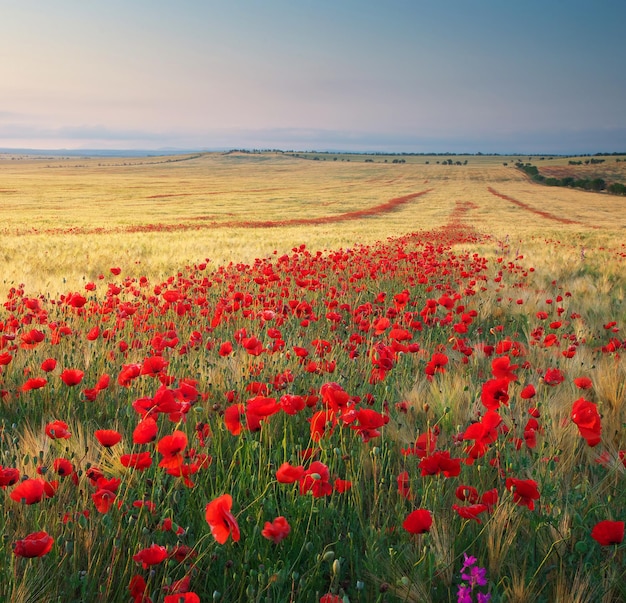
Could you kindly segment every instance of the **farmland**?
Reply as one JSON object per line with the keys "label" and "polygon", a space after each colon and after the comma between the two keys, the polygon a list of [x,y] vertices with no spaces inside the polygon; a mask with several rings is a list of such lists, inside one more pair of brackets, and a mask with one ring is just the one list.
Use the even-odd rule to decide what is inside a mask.
{"label": "farmland", "polygon": [[[536,185],[513,166],[519,157],[443,156],[377,156],[234,152],[171,157],[119,158],[0,157],[1,272],[0,351],[0,596],[6,601],[323,601],[604,601],[624,601],[626,422],[626,197]],[[534,161],[543,170],[574,169],[563,157]],[[626,162],[609,157],[612,178],[626,174]]]}

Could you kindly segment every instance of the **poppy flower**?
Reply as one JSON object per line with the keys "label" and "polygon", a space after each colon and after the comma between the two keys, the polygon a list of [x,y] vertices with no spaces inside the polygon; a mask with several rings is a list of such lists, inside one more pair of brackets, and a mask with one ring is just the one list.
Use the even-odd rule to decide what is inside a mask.
{"label": "poppy flower", "polygon": [[74,470],[73,464],[67,459],[63,458],[56,458],[53,463],[53,469],[58,475],[63,476],[71,475]]}
{"label": "poppy flower", "polygon": [[133,598],[134,603],[145,603],[150,600],[145,595],[147,587],[147,583],[143,577],[139,575],[134,575],[131,579],[128,586],[130,596]]}
{"label": "poppy flower", "polygon": [[148,468],[152,465],[152,458],[149,452],[141,452],[137,453],[125,454],[120,457],[120,463],[125,467],[130,468],[134,468],[138,470],[142,471]]}
{"label": "poppy flower", "polygon": [[625,529],[625,521],[614,521],[604,520],[596,524],[592,530],[591,533],[592,538],[598,542],[602,546],[607,546],[621,544],[624,539]]}
{"label": "poppy flower", "polygon": [[57,362],[54,358],[49,358],[45,360],[44,360],[41,365],[41,369],[45,372],[50,372],[54,370],[56,368]]}
{"label": "poppy flower", "polygon": [[66,385],[71,387],[76,385],[82,381],[84,374],[84,372],[78,369],[65,369],[61,374],[61,379]]}
{"label": "poppy flower", "polygon": [[35,479],[27,479],[18,484],[12,491],[10,495],[11,499],[17,502],[21,502],[28,505],[34,504],[40,502],[44,496],[45,492],[44,487],[44,480],[37,478]]}
{"label": "poppy flower", "polygon": [[417,509],[409,514],[403,522],[403,528],[411,534],[421,534],[429,531],[432,525],[432,516],[429,510],[423,509]]}
{"label": "poppy flower", "polygon": [[485,512],[488,508],[487,504],[475,504],[464,506],[453,504],[452,507],[458,514],[462,519],[473,520],[480,524],[482,522],[478,516],[479,514]]}
{"label": "poppy flower", "polygon": [[410,480],[409,475],[407,471],[402,471],[397,477],[397,483],[398,493],[402,496],[408,500],[412,500],[412,494],[410,488]]}
{"label": "poppy flower", "polygon": [[351,489],[353,483],[349,480],[345,480],[337,478],[334,482],[334,488],[336,492],[340,493],[344,493]]}
{"label": "poppy flower", "polygon": [[529,384],[523,388],[519,396],[523,399],[529,399],[533,398],[536,394],[536,390],[533,384]]}
{"label": "poppy flower", "polygon": [[303,396],[297,395],[286,394],[281,397],[279,401],[283,411],[284,412],[289,415],[295,415],[306,407],[306,402]]}
{"label": "poppy flower", "polygon": [[138,423],[133,432],[133,444],[147,444],[152,442],[157,438],[158,427],[155,419],[151,417],[147,417]]}
{"label": "poppy flower", "polygon": [[264,528],[261,533],[265,538],[272,541],[277,544],[287,537],[291,529],[289,524],[285,517],[279,516],[271,522],[267,521],[264,525]]}
{"label": "poppy flower", "polygon": [[118,432],[114,430],[95,430],[94,435],[98,440],[101,445],[107,448],[111,447],[115,445],[121,441],[122,435]]}
{"label": "poppy flower", "polygon": [[276,478],[279,483],[293,483],[299,480],[304,474],[304,470],[303,466],[293,466],[289,463],[285,461],[279,468],[276,473]]}
{"label": "poppy flower", "polygon": [[224,421],[227,428],[233,436],[239,435],[244,428],[240,417],[245,416],[245,405],[236,403],[226,408],[224,412]]}
{"label": "poppy flower", "polygon": [[588,446],[593,447],[601,442],[601,419],[596,406],[593,402],[580,398],[573,403],[571,415],[572,420],[578,427],[581,436],[586,439]]}
{"label": "poppy flower", "polygon": [[156,376],[167,367],[169,363],[163,357],[159,356],[153,356],[145,359],[142,365],[140,373],[141,375]]}
{"label": "poppy flower", "polygon": [[559,369],[551,368],[546,370],[543,379],[546,384],[550,386],[555,386],[563,382],[565,378]]}
{"label": "poppy flower", "polygon": [[187,445],[188,441],[186,434],[182,431],[176,430],[170,435],[165,436],[158,441],[157,448],[158,451],[163,457],[159,464],[159,467],[169,468],[173,468],[181,465],[183,461],[183,452]]}
{"label": "poppy flower", "polygon": [[530,510],[534,510],[535,506],[534,501],[540,499],[540,494],[537,486],[537,482],[531,479],[526,480],[513,478],[507,478],[506,483],[506,488],[513,492],[513,500],[520,506],[525,506]]}
{"label": "poppy flower", "polygon": [[437,451],[431,455],[423,458],[418,465],[421,470],[421,476],[434,475],[438,475],[439,473],[443,473],[445,477],[455,477],[459,475],[461,466],[460,458],[450,458],[450,451]]}
{"label": "poppy flower", "polygon": [[475,487],[466,485],[461,485],[456,488],[455,493],[456,498],[462,501],[471,503],[472,505],[478,501],[479,497],[478,491]]}
{"label": "poppy flower", "polygon": [[231,512],[232,504],[232,497],[228,494],[223,494],[207,504],[205,511],[205,518],[210,527],[212,534],[218,543],[224,544],[230,535],[236,543],[240,538],[240,530],[236,519]]}
{"label": "poppy flower", "polygon": [[46,425],[45,430],[46,435],[52,439],[68,439],[71,437],[71,433],[68,430],[68,426],[64,421],[56,420]]}
{"label": "poppy flower", "polygon": [[333,593],[328,593],[320,597],[319,603],[341,603],[343,602],[343,598],[338,595],[332,594]]}
{"label": "poppy flower", "polygon": [[488,410],[498,410],[501,404],[508,405],[509,398],[508,391],[510,380],[506,378],[490,379],[483,384],[481,395],[481,401]]}
{"label": "poppy flower", "polygon": [[578,377],[573,380],[577,388],[582,389],[590,389],[593,387],[593,383],[591,379],[587,377]]}
{"label": "poppy flower", "polygon": [[102,514],[108,513],[116,498],[116,493],[106,488],[99,488],[96,492],[92,494],[92,499],[97,510]]}
{"label": "poppy flower", "polygon": [[305,494],[311,490],[313,496],[317,498],[330,495],[333,489],[329,482],[330,476],[328,467],[323,463],[319,461],[313,461],[300,480],[300,493]]}
{"label": "poppy flower", "polygon": [[54,543],[54,539],[44,531],[28,534],[24,539],[16,541],[13,545],[13,553],[17,556],[28,558],[42,557],[50,552]]}
{"label": "poppy flower", "polygon": [[28,391],[43,388],[47,384],[47,380],[41,376],[36,378],[30,378],[20,387],[20,391],[25,392],[23,391]]}
{"label": "poppy flower", "polygon": [[511,365],[509,356],[503,356],[494,359],[492,362],[492,373],[495,379],[504,379],[508,381],[517,381],[517,375],[513,371],[518,368],[519,365]]}
{"label": "poppy flower", "polygon": [[133,560],[142,564],[143,569],[148,569],[148,567],[162,563],[168,556],[167,549],[163,546],[152,544],[151,546],[143,549],[133,556]]}
{"label": "poppy flower", "polygon": [[11,486],[18,482],[20,477],[20,473],[17,468],[13,468],[5,467],[0,466],[0,488],[6,488],[7,486]]}
{"label": "poppy flower", "polygon": [[231,342],[230,341],[226,341],[221,344],[218,352],[220,356],[225,357],[231,354],[233,350],[233,347]]}
{"label": "poppy flower", "polygon": [[200,598],[196,593],[192,592],[187,592],[183,593],[166,595],[162,603],[200,603]]}

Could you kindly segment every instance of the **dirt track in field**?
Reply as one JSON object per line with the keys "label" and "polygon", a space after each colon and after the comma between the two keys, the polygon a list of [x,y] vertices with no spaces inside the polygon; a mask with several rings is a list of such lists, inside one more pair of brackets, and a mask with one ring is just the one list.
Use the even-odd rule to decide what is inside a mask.
{"label": "dirt track in field", "polygon": [[488,191],[495,196],[512,203],[520,207],[525,210],[540,216],[546,219],[555,221],[564,224],[576,224],[583,225],[582,222],[558,216],[549,212],[537,209],[525,203],[507,195],[500,193],[491,187],[488,187]]}
{"label": "dirt track in field", "polygon": [[[60,235],[71,234],[90,235],[120,233],[167,232],[225,228],[274,228],[278,227],[329,224],[372,217],[393,211],[403,205],[430,192],[432,188],[419,192],[393,198],[381,204],[364,209],[330,216],[324,216],[312,218],[295,218],[283,220],[257,220],[245,221],[231,220],[224,222],[216,222],[214,216],[198,217],[193,218],[194,224],[189,222],[176,224],[162,223],[145,224],[114,228],[69,228],[31,229],[18,232],[11,232],[10,234],[25,234]],[[206,222],[201,221],[206,218]]]}

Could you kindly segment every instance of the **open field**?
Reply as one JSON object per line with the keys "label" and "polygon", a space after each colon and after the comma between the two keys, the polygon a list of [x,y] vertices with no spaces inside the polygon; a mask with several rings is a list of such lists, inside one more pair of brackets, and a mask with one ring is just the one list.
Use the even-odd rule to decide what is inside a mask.
{"label": "open field", "polygon": [[[451,157],[462,165],[436,164],[448,158],[356,156],[321,159],[275,154],[230,153],[170,158],[96,159],[0,158],[0,262],[0,600],[15,603],[125,602],[392,603],[540,602],[617,603],[626,600],[626,338],[626,198],[534,184],[503,157]],[[539,167],[564,167],[563,158],[544,159]],[[611,166],[626,173],[626,162]]]}
{"label": "open field", "polygon": [[[277,250],[282,253],[303,241],[313,250],[353,245],[354,241],[369,242],[412,231],[442,227],[460,204],[473,227],[500,237],[535,236],[559,237],[566,231],[570,240],[589,246],[588,241],[622,240],[626,226],[626,199],[612,196],[536,186],[512,166],[515,158],[487,156],[451,157],[468,165],[436,165],[446,157],[408,157],[406,164],[381,163],[365,163],[362,156],[346,156],[350,161],[310,161],[283,155],[238,153],[167,158],[94,159],[0,158],[0,259],[3,264],[0,294],[16,283],[54,293],[77,287],[105,272],[112,265],[122,265],[127,275],[169,275],[185,265],[209,258],[214,263],[249,261]],[[349,214],[377,207],[396,198],[425,192],[409,202],[356,219]],[[532,210],[548,208],[551,215],[539,218]],[[615,164],[626,176],[626,161]],[[563,159],[541,161],[542,168]],[[554,217],[572,220],[567,226]],[[520,201],[519,205],[494,193]]]}

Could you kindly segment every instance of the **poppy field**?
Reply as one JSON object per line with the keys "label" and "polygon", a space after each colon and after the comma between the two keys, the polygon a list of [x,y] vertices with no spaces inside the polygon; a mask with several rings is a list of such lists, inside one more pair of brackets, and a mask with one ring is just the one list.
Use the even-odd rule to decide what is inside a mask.
{"label": "poppy field", "polygon": [[[143,165],[118,192],[132,209],[140,185],[144,211],[107,210],[108,188],[91,191],[93,214],[78,205],[97,166],[79,183],[75,172],[62,165],[67,202],[61,193],[42,210],[21,206],[4,230],[6,269],[0,323],[0,599],[13,602],[260,602],[616,602],[626,600],[626,435],[626,244],[623,237],[624,200],[574,190],[544,190],[503,165],[353,165],[268,156],[219,158],[210,169],[224,175],[222,193],[210,196],[196,172],[212,158],[158,164],[160,185]],[[36,186],[12,166],[0,190],[4,210],[18,199],[20,186]],[[28,282],[14,279],[42,271],[34,250],[45,250],[50,275]],[[227,190],[248,200],[218,204]],[[299,188],[297,194],[276,191],[282,181]],[[144,209],[165,200],[161,217]]]}

